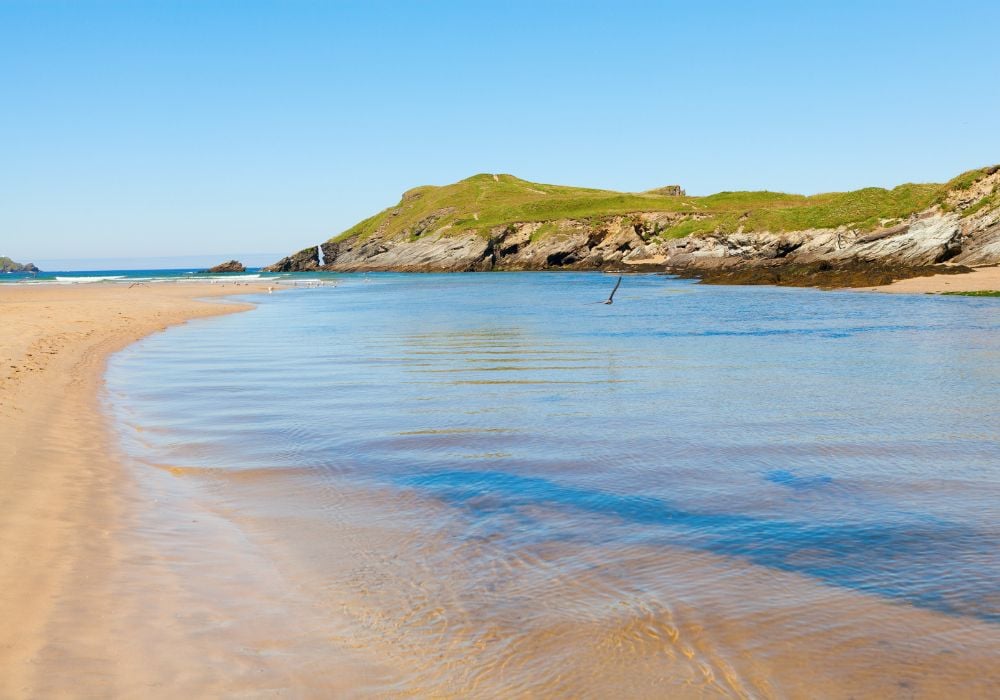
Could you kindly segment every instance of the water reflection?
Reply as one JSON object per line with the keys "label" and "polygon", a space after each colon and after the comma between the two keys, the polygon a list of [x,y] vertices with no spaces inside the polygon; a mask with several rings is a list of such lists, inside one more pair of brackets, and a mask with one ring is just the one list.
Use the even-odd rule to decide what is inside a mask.
{"label": "water reflection", "polygon": [[[1000,644],[1000,305],[986,300],[704,287],[655,276],[627,276],[613,307],[588,303],[608,285],[601,274],[524,275],[371,275],[368,282],[346,276],[338,287],[273,294],[254,312],[174,329],[117,355],[108,375],[122,421],[129,450],[149,463],[179,467],[178,478],[204,480],[206,501],[258,534],[303,580],[340,602],[356,625],[344,633],[395,658],[422,660],[412,679],[429,693],[498,687],[578,695],[556,662],[597,666],[613,646],[614,669],[632,669],[626,679],[603,665],[601,675],[651,697],[663,670],[649,659],[674,658],[671,674],[697,685],[711,669],[713,693],[766,695],[797,678],[773,668],[753,687],[754,664],[794,649],[824,658],[835,680],[860,673],[865,647],[879,634],[892,636],[895,651],[878,657],[889,668],[913,668],[918,655],[905,640],[933,629],[940,640],[918,652],[940,660],[961,628],[965,655]],[[883,693],[874,674],[854,686],[860,694]],[[943,671],[937,677],[956,679],[964,670]],[[678,608],[693,619],[685,629]]]}

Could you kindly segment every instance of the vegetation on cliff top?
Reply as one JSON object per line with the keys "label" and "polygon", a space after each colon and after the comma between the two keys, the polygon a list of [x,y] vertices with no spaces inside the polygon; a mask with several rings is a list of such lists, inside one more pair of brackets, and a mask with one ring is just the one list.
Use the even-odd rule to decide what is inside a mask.
{"label": "vegetation on cliff top", "polygon": [[[480,174],[449,185],[417,187],[406,192],[398,204],[362,221],[333,239],[340,240],[358,236],[365,238],[379,231],[385,238],[415,238],[434,231],[449,233],[472,232],[487,235],[492,228],[515,223],[548,222],[564,219],[591,221],[617,215],[663,212],[675,214],[657,234],[661,239],[716,232],[731,233],[738,229],[784,231],[847,226],[863,230],[889,226],[910,215],[937,205],[945,205],[948,192],[968,189],[995,169],[984,168],[969,171],[944,184],[906,184],[890,189],[872,187],[850,192],[817,194],[808,196],[762,191],[722,192],[704,197],[663,195],[654,191],[631,193],[534,183],[509,175]],[[995,206],[1000,195],[992,192],[974,206]],[[554,226],[539,231],[540,236],[556,230]]]}

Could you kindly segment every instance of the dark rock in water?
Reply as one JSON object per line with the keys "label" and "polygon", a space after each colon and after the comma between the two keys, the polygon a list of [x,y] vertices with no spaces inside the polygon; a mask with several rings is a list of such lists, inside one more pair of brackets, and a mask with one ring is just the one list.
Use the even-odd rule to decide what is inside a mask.
{"label": "dark rock in water", "polygon": [[25,272],[30,273],[36,273],[41,271],[33,264],[31,263],[22,264],[18,263],[7,257],[0,256],[0,272],[5,273]]}
{"label": "dark rock in water", "polygon": [[[318,252],[316,246],[312,246],[290,256],[286,257],[271,265],[264,268],[264,272],[297,272],[312,271],[320,269]],[[329,242],[325,245],[324,256],[327,261],[332,261],[336,256],[336,243]]]}
{"label": "dark rock in water", "polygon": [[206,271],[209,273],[241,273],[246,271],[245,265],[236,260],[231,260],[215,266]]}

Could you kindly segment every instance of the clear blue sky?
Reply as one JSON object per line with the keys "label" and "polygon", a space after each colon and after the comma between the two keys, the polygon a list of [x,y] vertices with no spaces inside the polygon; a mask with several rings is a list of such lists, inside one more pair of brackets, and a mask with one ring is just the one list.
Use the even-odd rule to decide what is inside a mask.
{"label": "clear blue sky", "polygon": [[695,195],[726,189],[769,189],[810,193],[913,181],[941,181],[971,167],[1000,162],[1000,2],[973,2],[502,2],[172,2],[0,1],[0,253],[26,260],[128,256],[283,254],[320,241],[398,200],[400,192],[419,184],[445,184],[478,172],[509,172],[530,180],[636,191],[676,182]]}

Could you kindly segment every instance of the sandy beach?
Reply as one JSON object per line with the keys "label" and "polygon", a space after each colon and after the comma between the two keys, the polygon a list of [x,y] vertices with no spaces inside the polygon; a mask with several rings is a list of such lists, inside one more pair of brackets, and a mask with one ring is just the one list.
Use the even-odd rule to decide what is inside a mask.
{"label": "sandy beach", "polygon": [[917,294],[926,293],[990,291],[1000,290],[1000,266],[976,268],[970,273],[951,275],[936,275],[925,277],[917,277],[895,281],[891,284],[870,288],[870,291]]}
{"label": "sandy beach", "polygon": [[[200,284],[165,284],[134,286],[100,284],[85,286],[0,285],[0,314],[3,320],[0,351],[4,366],[0,376],[0,479],[5,486],[0,494],[0,620],[0,697],[38,697],[53,689],[47,669],[53,660],[65,666],[79,687],[98,691],[110,689],[102,681],[113,676],[94,649],[114,647],[106,638],[110,599],[104,592],[117,554],[111,533],[117,529],[130,482],[109,439],[98,402],[106,356],[145,335],[187,320],[248,309],[246,304],[207,303],[199,298],[263,291],[259,288]],[[75,643],[60,637],[70,619],[74,627]]]}
{"label": "sandy beach", "polygon": [[[262,292],[266,287],[198,284],[108,285],[0,286],[0,311],[4,326],[0,347],[4,367],[0,375],[0,482],[0,618],[0,697],[131,696],[178,692],[185,688],[205,690],[239,690],[244,676],[260,684],[263,664],[250,660],[244,668],[213,669],[204,647],[187,643],[202,630],[220,624],[217,611],[198,609],[198,598],[167,564],[177,553],[158,551],[153,537],[140,542],[132,535],[164,526],[166,535],[176,537],[178,517],[138,492],[109,432],[100,403],[103,372],[108,355],[148,334],[188,320],[250,309],[248,304],[207,302],[203,298]],[[240,557],[240,537],[203,524],[195,534],[204,548],[217,547]],[[202,593],[220,578],[209,571],[194,576]],[[261,571],[255,588],[266,590],[267,571]],[[245,608],[241,614],[252,629],[255,615]],[[157,663],[149,663],[150,654],[163,654]],[[155,524],[149,518],[158,513],[165,520]],[[252,594],[239,604],[253,607]]]}

